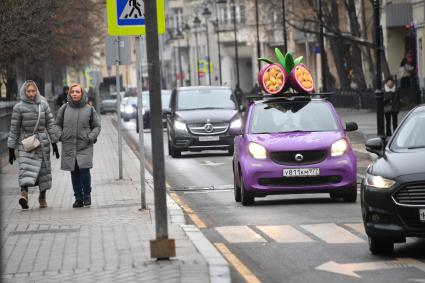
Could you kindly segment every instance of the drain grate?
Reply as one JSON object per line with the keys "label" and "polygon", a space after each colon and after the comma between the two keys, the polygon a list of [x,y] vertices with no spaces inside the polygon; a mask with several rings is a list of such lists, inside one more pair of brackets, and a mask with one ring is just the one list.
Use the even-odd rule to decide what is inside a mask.
{"label": "drain grate", "polygon": [[213,185],[211,186],[205,187],[195,186],[177,187],[170,188],[169,191],[211,191],[226,190],[230,190],[234,188],[234,186],[232,185],[216,185],[218,186]]}
{"label": "drain grate", "polygon": [[80,228],[65,228],[63,229],[45,229],[35,230],[17,231],[13,231],[9,232],[9,235],[22,235],[41,234],[45,233],[48,234],[69,233],[75,233],[80,231]]}

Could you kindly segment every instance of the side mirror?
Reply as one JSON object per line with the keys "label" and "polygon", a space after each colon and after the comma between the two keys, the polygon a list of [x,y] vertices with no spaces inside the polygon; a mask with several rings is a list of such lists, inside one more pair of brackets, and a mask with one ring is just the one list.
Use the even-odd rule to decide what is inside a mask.
{"label": "side mirror", "polygon": [[345,131],[349,132],[358,130],[358,126],[357,123],[353,122],[346,122]]}
{"label": "side mirror", "polygon": [[376,138],[368,139],[365,145],[366,146],[366,150],[372,153],[374,153],[378,155],[379,156],[383,156],[385,145],[385,143],[383,139],[379,137]]}
{"label": "side mirror", "polygon": [[242,134],[242,129],[240,128],[230,128],[228,134],[229,132],[229,135],[233,136],[237,136]]}

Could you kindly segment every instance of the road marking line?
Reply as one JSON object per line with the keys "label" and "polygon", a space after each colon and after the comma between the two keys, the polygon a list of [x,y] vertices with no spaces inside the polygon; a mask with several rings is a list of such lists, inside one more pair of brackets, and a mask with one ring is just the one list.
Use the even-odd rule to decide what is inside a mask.
{"label": "road marking line", "polygon": [[333,261],[329,261],[315,268],[318,270],[320,270],[334,273],[348,276],[358,278],[362,277],[356,273],[356,271],[361,272],[368,271],[389,269],[398,268],[415,267],[420,270],[425,271],[425,264],[415,259],[409,258],[398,258],[395,260],[388,261],[366,262],[358,263],[340,264]]}
{"label": "road marking line", "polygon": [[192,221],[198,229],[203,229],[207,228],[206,224],[202,221],[196,213],[185,203],[181,199],[175,192],[170,192],[169,194],[172,199],[178,204],[191,219]]}
{"label": "road marking line", "polygon": [[352,229],[358,233],[366,237],[367,237],[367,235],[364,228],[364,224],[362,223],[352,223],[348,224],[344,224],[344,226],[346,226]]}
{"label": "road marking line", "polygon": [[302,228],[308,231],[313,234],[327,243],[332,244],[337,244],[360,243],[364,243],[365,241],[343,228],[338,226],[334,223],[327,223],[323,224],[301,225]]}
{"label": "road marking line", "polygon": [[257,228],[261,230],[264,233],[275,241],[279,243],[304,243],[313,242],[315,241],[303,233],[288,225],[276,225],[274,226],[257,226]]}
{"label": "road marking line", "polygon": [[227,260],[240,274],[245,280],[248,283],[261,283],[261,282],[235,255],[222,243],[213,243],[216,247],[223,255]]}
{"label": "road marking line", "polygon": [[230,243],[242,243],[263,242],[267,242],[262,236],[258,234],[250,228],[247,226],[224,226],[220,227],[215,227],[215,230],[219,233]]}

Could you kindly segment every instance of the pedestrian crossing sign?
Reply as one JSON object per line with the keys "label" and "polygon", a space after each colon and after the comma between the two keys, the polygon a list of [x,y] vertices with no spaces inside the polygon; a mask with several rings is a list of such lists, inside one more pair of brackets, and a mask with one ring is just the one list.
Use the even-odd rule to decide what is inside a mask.
{"label": "pedestrian crossing sign", "polygon": [[[135,35],[145,35],[145,16],[144,1],[155,1],[153,0],[107,0],[107,11],[108,33],[110,35]],[[165,23],[164,0],[155,0],[157,4],[157,13],[158,33],[161,34],[165,33]]]}

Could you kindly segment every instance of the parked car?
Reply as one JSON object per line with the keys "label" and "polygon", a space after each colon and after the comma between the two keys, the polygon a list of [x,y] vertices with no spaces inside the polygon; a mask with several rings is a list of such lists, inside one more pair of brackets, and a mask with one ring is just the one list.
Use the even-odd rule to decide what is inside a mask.
{"label": "parked car", "polygon": [[[143,125],[145,129],[151,128],[150,127],[150,100],[149,93],[148,91],[144,91],[142,92],[143,104],[143,114],[142,112],[143,118]],[[169,107],[170,102],[171,92],[170,90],[161,90],[161,101],[162,105],[163,123],[164,128],[166,125],[166,115],[170,112]],[[137,118],[136,125],[136,129],[138,133],[139,131],[139,122]]]}
{"label": "parked car", "polygon": [[241,122],[241,117],[230,87],[200,86],[195,87],[183,87],[173,90],[170,102],[170,113],[167,118],[168,153],[174,158],[179,157],[183,151],[222,150],[227,150],[231,156],[233,151],[234,134],[230,134],[230,129],[240,130]]}
{"label": "parked car", "polygon": [[369,249],[374,254],[384,254],[393,252],[394,243],[405,242],[406,237],[425,237],[425,118],[425,105],[417,107],[408,113],[389,141],[381,138],[374,138],[366,141],[366,149],[380,157],[368,167],[366,175],[361,184],[361,201],[362,215],[366,232],[369,238]]}
{"label": "parked car", "polygon": [[121,104],[121,115],[124,121],[126,122],[130,120],[131,119],[137,118],[137,97],[132,96],[130,97],[124,97]]}
{"label": "parked car", "polygon": [[[108,96],[103,99],[101,103],[100,110],[101,114],[105,114],[108,112],[116,112],[117,110],[117,94],[118,93],[114,92],[110,95]],[[121,96],[121,99],[125,98],[124,97],[125,92],[120,92]]]}
{"label": "parked car", "polygon": [[357,176],[356,159],[347,136],[345,132],[357,130],[357,124],[349,121],[344,127],[337,113],[331,103],[323,99],[307,97],[300,97],[292,99],[281,97],[268,97],[250,104],[247,111],[243,129],[235,139],[233,162],[234,182],[234,194],[235,200],[245,206],[254,204],[255,197],[263,197],[276,194],[323,193],[330,193],[331,198],[341,198],[346,202],[355,202],[357,197],[357,187],[356,180]]}

